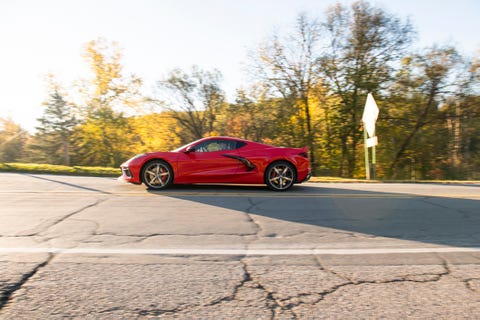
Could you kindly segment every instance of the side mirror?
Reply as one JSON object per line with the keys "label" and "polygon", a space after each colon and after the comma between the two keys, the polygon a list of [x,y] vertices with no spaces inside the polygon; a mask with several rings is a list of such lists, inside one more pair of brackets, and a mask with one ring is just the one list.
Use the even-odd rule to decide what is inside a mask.
{"label": "side mirror", "polygon": [[195,151],[195,147],[193,146],[188,146],[185,150],[184,152],[187,153],[187,154]]}

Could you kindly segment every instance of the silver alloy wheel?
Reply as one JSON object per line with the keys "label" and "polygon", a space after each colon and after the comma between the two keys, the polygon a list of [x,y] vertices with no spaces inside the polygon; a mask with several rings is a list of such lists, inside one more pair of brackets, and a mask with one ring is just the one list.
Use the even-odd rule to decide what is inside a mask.
{"label": "silver alloy wheel", "polygon": [[290,188],[294,184],[296,177],[295,171],[291,164],[284,162],[277,162],[270,165],[267,169],[266,184],[273,190],[280,191],[284,191]]}
{"label": "silver alloy wheel", "polygon": [[172,179],[172,173],[171,169],[169,165],[163,161],[158,160],[148,163],[143,170],[143,181],[149,188],[156,189],[161,189],[167,187],[171,183]]}

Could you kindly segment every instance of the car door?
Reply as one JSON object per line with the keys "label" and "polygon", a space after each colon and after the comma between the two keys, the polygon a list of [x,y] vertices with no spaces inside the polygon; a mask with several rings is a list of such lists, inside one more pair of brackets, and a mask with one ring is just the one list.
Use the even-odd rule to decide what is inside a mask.
{"label": "car door", "polygon": [[236,156],[235,141],[231,140],[216,139],[204,141],[193,147],[191,151],[183,154],[179,157],[178,163],[178,172],[176,180],[175,178],[176,183],[225,183],[232,182],[231,180],[242,166],[241,162],[229,156]]}

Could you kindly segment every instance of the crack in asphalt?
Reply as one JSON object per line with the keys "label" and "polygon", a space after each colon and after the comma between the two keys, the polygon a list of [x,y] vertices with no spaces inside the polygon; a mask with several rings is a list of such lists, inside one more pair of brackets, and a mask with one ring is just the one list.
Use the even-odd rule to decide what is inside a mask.
{"label": "crack in asphalt", "polygon": [[116,306],[118,307],[113,307],[106,309],[98,311],[97,313],[101,314],[105,313],[109,313],[114,311],[118,311],[125,310],[124,308],[120,307]]}
{"label": "crack in asphalt", "polygon": [[263,231],[263,229],[259,222],[257,221],[251,216],[253,208],[254,208],[266,200],[257,201],[259,202],[254,202],[251,197],[248,197],[247,199],[250,205],[245,211],[244,211],[246,215],[248,220],[255,226],[256,231],[254,235],[259,239],[260,238],[259,234]]}
{"label": "crack in asphalt", "polygon": [[[77,214],[81,213],[86,210],[93,207],[97,206],[103,202],[107,199],[98,199],[93,203],[85,206],[72,212],[62,216],[56,220],[50,219],[47,221],[34,228],[32,232],[25,234],[14,236],[17,237],[34,237],[41,236],[42,233],[47,233],[49,229],[59,224]],[[46,241],[41,241],[44,242]]]}
{"label": "crack in asphalt", "polygon": [[[463,280],[467,289],[474,292],[480,292],[479,287],[480,289],[480,278],[468,278]],[[477,285],[478,289],[477,287],[476,289],[473,284],[475,282],[479,282],[479,284]]]}
{"label": "crack in asphalt", "polygon": [[[113,232],[105,232],[99,233],[95,232],[88,237],[91,238],[97,236],[101,237],[105,236],[124,237],[139,238],[131,241],[127,241],[127,243],[139,243],[149,239],[153,237],[170,236],[196,237],[211,236],[234,236],[243,237],[250,236],[254,236],[257,234],[251,233],[247,233],[243,234],[243,233],[234,234],[224,233],[226,234],[220,233],[199,233],[193,234],[171,233],[155,233],[143,235],[139,234],[120,234]],[[86,240],[82,242],[98,242],[96,241],[90,241]]]}
{"label": "crack in asphalt", "polygon": [[[411,273],[385,280],[356,280],[342,273],[326,267],[321,261],[319,256],[314,256],[319,270],[330,274],[342,280],[342,282],[338,284],[319,292],[301,293],[284,298],[279,298],[279,294],[261,280],[261,275],[271,272],[270,268],[258,274],[253,273],[245,256],[239,256],[238,261],[241,265],[240,277],[227,295],[203,303],[189,304],[179,304],[169,308],[159,308],[153,304],[150,308],[138,308],[128,310],[119,306],[115,306],[98,311],[97,314],[107,314],[111,312],[122,310],[132,312],[141,317],[177,316],[193,313],[200,308],[208,308],[235,301],[242,301],[241,290],[261,290],[263,298],[260,300],[270,313],[269,318],[273,320],[286,318],[295,319],[301,318],[296,309],[304,305],[314,306],[323,301],[329,296],[344,288],[363,285],[391,284],[408,282],[419,283],[431,283],[439,281],[444,277],[452,275],[452,270],[447,260],[441,257],[444,271],[435,273]],[[24,274],[18,282],[10,286],[0,298],[0,315],[3,308],[12,302],[12,296],[19,290],[40,270],[48,265],[56,255],[50,254],[48,258],[30,271]],[[474,292],[479,292],[474,283],[480,278],[468,278],[463,280],[467,288]],[[423,276],[429,276],[429,279],[418,279]]]}
{"label": "crack in asphalt", "polygon": [[[328,296],[335,293],[340,289],[351,286],[358,286],[368,284],[386,284],[407,282],[422,283],[427,283],[438,282],[444,277],[452,274],[452,272],[446,260],[443,260],[442,265],[445,269],[443,272],[437,273],[408,274],[400,278],[385,280],[362,280],[360,281],[351,279],[347,276],[333,270],[324,267],[317,255],[316,257],[317,263],[321,271],[325,271],[342,279],[344,282],[323,291],[314,293],[301,293],[281,300],[281,303],[287,303],[282,309],[289,309],[293,312],[295,308],[305,304],[314,306],[324,300]],[[414,278],[421,276],[430,276],[433,278],[420,280]],[[310,301],[305,301],[305,298],[314,298]]]}
{"label": "crack in asphalt", "polygon": [[23,274],[19,281],[8,286],[0,296],[0,313],[12,300],[11,300],[15,292],[16,292],[22,288],[38,271],[46,266],[51,262],[55,255],[53,254],[49,254],[47,259],[43,262],[34,267],[31,271]]}
{"label": "crack in asphalt", "polygon": [[453,208],[448,206],[433,202],[432,199],[436,199],[434,198],[427,197],[420,200],[422,201],[433,206],[435,206],[444,209],[455,211],[461,214],[463,219],[469,220],[472,218],[470,214],[470,212],[460,209],[456,208]]}
{"label": "crack in asphalt", "polygon": [[[95,229],[88,238],[83,241],[85,242],[89,242],[88,239],[97,236],[107,236],[126,237],[139,238],[136,240],[130,241],[128,242],[135,243],[140,243],[152,237],[161,236],[182,236],[191,237],[214,236],[234,236],[243,237],[254,236],[258,239],[260,239],[259,235],[263,230],[263,229],[259,222],[254,219],[251,215],[251,211],[258,205],[266,200],[255,202],[249,197],[248,200],[250,206],[244,211],[248,219],[255,227],[255,231],[252,233],[201,233],[192,234],[172,233],[163,233],[141,234],[120,234],[113,232],[106,232],[98,233],[99,225],[94,221],[90,221],[98,226]],[[47,227],[46,229],[50,228],[59,223],[72,216],[77,213],[94,206],[106,200],[105,199],[92,205],[86,207],[65,217],[59,221]],[[34,236],[42,232],[37,232],[37,233],[25,236]],[[267,237],[275,237],[278,235],[274,234],[272,235],[267,235]],[[251,242],[254,242],[253,238]]]}
{"label": "crack in asphalt", "polygon": [[43,232],[47,232],[48,230],[49,229],[55,226],[69,218],[70,218],[75,215],[81,213],[86,210],[99,205],[101,203],[107,200],[105,199],[97,199],[94,203],[83,207],[69,214],[68,214],[57,220],[52,224],[46,228],[45,229]]}
{"label": "crack in asphalt", "polygon": [[[86,219],[70,219],[70,221],[83,222],[85,222],[93,225],[93,231],[88,234],[81,235],[84,236],[80,239],[75,240],[79,243],[78,244],[74,246],[76,247],[82,243],[89,243],[88,239],[89,239],[94,236],[94,235],[99,228],[100,226],[97,222],[92,220]],[[49,229],[54,226],[51,226],[51,227],[44,231],[40,232],[38,236],[34,237],[33,238],[36,243],[43,243],[48,242],[57,238],[57,236],[53,235],[52,236],[48,236],[48,229]],[[73,234],[73,235],[77,235],[79,234],[74,232],[74,233],[69,233],[70,237]]]}
{"label": "crack in asphalt", "polygon": [[301,236],[306,236],[311,235],[316,237],[314,238],[323,238],[327,237],[327,234],[319,234],[319,232],[303,231],[299,231],[299,232],[281,235],[275,233],[271,233],[265,236],[266,237],[272,237],[280,239],[286,239],[293,238]]}
{"label": "crack in asphalt", "polygon": [[[70,219],[73,221],[82,221],[91,223],[95,225],[94,230],[82,241],[83,243],[98,242],[102,241],[91,241],[90,239],[96,236],[102,237],[103,236],[126,237],[139,238],[132,241],[126,241],[126,243],[137,243],[145,241],[152,237],[171,236],[193,237],[216,236],[232,236],[245,237],[254,236],[259,238],[270,238],[287,239],[305,235],[313,235],[317,238],[323,238],[328,235],[320,235],[314,232],[304,231],[285,235],[281,235],[274,233],[270,233],[263,236],[258,236],[257,232],[253,233],[197,233],[193,234],[179,233],[167,233],[137,234],[122,234],[114,232],[96,232],[100,227],[97,221],[85,219]],[[52,239],[44,237],[40,240],[35,237],[47,231],[43,230],[34,234],[22,235],[14,235],[10,236],[0,235],[0,238],[24,238],[33,237],[33,240],[38,243],[42,243]],[[353,234],[349,235],[353,237]]]}
{"label": "crack in asphalt", "polygon": [[246,288],[262,290],[265,294],[265,302],[267,306],[271,313],[271,319],[275,319],[278,311],[283,309],[280,300],[276,299],[273,291],[270,290],[258,279],[251,275],[253,274],[248,270],[248,264],[243,259],[239,261],[242,263],[243,277],[241,281],[235,286],[233,291],[231,295],[218,299],[213,301],[203,306],[206,307],[217,305],[226,302],[233,301],[237,300],[238,293],[242,288]]}
{"label": "crack in asphalt", "polygon": [[187,309],[189,309],[189,306],[181,305],[177,307],[172,309],[160,309],[156,308],[150,309],[135,309],[132,311],[136,313],[140,316],[153,316],[158,317],[164,315],[174,314],[178,313]]}
{"label": "crack in asphalt", "polygon": [[[368,284],[376,285],[377,284],[387,284],[408,282],[421,283],[429,283],[436,282],[451,274],[451,270],[446,260],[441,263],[445,271],[438,273],[405,274],[403,277],[385,280],[355,280],[339,272],[326,268],[316,255],[317,263],[321,271],[327,272],[343,280],[343,282],[323,291],[314,293],[302,293],[283,299],[278,298],[276,292],[270,289],[257,277],[249,271],[248,265],[243,259],[239,261],[242,263],[243,275],[241,281],[234,287],[231,294],[217,299],[206,304],[195,306],[193,307],[209,307],[237,300],[239,292],[242,288],[262,290],[264,293],[266,306],[271,313],[270,319],[277,319],[284,316],[288,312],[294,320],[300,318],[294,309],[302,305],[315,305],[324,300],[328,296],[343,288],[350,286],[358,286]],[[191,308],[176,308],[178,309],[168,311],[172,313],[184,311]],[[423,276],[431,276],[427,279],[417,279]],[[467,279],[465,283],[477,279]],[[307,297],[311,301],[305,301]]]}
{"label": "crack in asphalt", "polygon": [[[197,308],[213,307],[214,306],[238,300],[238,297],[240,290],[245,288],[250,289],[261,290],[264,292],[265,300],[265,305],[267,306],[271,313],[270,319],[275,320],[283,311],[290,310],[294,316],[294,320],[298,318],[292,311],[282,305],[282,301],[275,297],[275,292],[270,290],[257,278],[249,271],[247,262],[245,262],[243,257],[239,260],[242,265],[242,275],[240,281],[236,284],[234,286],[231,293],[227,295],[209,302],[201,304],[190,305],[182,304],[170,309],[162,309],[158,308],[146,309],[139,309],[131,310],[141,316],[154,316],[158,317],[160,316],[177,314],[192,311]],[[110,310],[105,310],[102,312],[107,312]]]}

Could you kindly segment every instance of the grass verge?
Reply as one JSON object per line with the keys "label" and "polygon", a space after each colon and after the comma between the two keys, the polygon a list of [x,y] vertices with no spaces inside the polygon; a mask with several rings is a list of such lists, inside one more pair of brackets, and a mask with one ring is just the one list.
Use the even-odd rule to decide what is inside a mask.
{"label": "grass verge", "polygon": [[309,181],[310,182],[335,183],[335,182],[340,183],[400,183],[421,183],[426,184],[430,183],[439,184],[463,184],[467,185],[474,184],[480,184],[480,180],[370,180],[362,179],[344,178],[336,177],[318,176],[316,177],[311,177]]}
{"label": "grass verge", "polygon": [[31,173],[53,174],[66,175],[92,176],[107,177],[113,177],[121,175],[121,171],[119,168],[101,167],[72,166],[55,165],[45,164],[20,163],[0,163],[0,172],[8,172]]}

